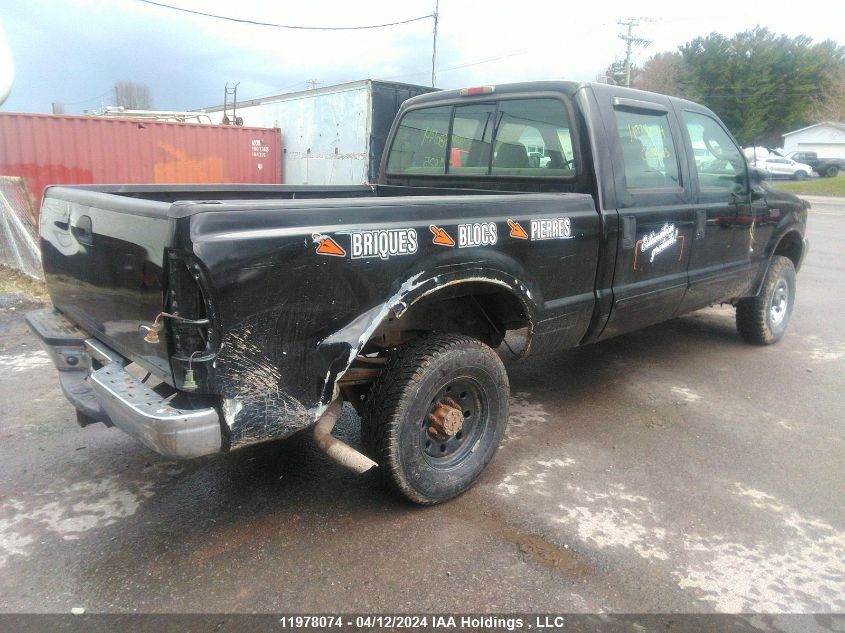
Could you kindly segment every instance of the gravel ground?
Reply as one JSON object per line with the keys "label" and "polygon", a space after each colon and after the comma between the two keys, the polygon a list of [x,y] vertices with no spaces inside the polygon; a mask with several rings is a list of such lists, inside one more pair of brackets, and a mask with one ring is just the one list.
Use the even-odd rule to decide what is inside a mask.
{"label": "gravel ground", "polygon": [[[21,295],[0,300],[0,397],[5,412],[0,427],[0,612],[69,612],[75,606],[91,612],[421,612],[845,612],[845,415],[845,335],[836,316],[845,312],[845,203],[814,200],[810,227],[811,251],[799,276],[799,296],[788,336],[776,347],[756,348],[743,344],[735,333],[732,308],[713,308],[604,343],[541,360],[511,363],[512,413],[505,443],[477,487],[446,505],[420,509],[384,495],[366,478],[351,475],[319,454],[308,434],[222,456],[178,463],[157,456],[118,431],[98,425],[81,430],[59,390],[55,371],[23,323]],[[338,431],[349,439],[357,435],[357,418],[346,410]]]}

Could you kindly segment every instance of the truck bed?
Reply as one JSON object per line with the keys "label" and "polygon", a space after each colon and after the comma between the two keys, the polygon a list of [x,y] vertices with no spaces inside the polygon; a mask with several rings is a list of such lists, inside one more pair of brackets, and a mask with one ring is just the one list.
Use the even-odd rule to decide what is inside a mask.
{"label": "truck bed", "polygon": [[[198,394],[219,396],[232,415],[232,444],[284,436],[312,422],[331,400],[338,382],[379,324],[429,293],[449,286],[499,288],[521,297],[526,318],[537,316],[531,334],[540,346],[552,339],[557,347],[576,345],[587,330],[594,304],[594,281],[599,249],[599,219],[591,196],[576,194],[544,194],[385,186],[327,187],[227,186],[118,186],[50,187],[43,203],[41,230],[45,278],[55,307],[86,332],[172,386],[182,390],[189,367],[198,385]],[[572,232],[566,240],[514,237],[512,222],[531,230],[533,221],[562,227],[565,219]],[[166,317],[156,320],[162,311],[205,325],[187,325]],[[145,334],[159,326],[161,342],[150,343]],[[265,427],[284,419],[285,428],[271,433]]]}

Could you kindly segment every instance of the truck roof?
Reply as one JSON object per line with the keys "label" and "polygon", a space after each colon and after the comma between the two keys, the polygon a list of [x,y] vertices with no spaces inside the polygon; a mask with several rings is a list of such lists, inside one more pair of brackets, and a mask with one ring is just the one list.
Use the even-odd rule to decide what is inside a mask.
{"label": "truck roof", "polygon": [[[480,97],[492,98],[496,96],[544,91],[549,92],[556,92],[572,96],[580,89],[586,87],[592,87],[598,92],[609,92],[629,97],[642,99],[657,96],[692,105],[701,106],[685,99],[668,95],[631,88],[595,82],[586,82],[570,80],[560,80],[558,81],[538,81],[498,84],[487,84],[494,88],[492,95],[488,94],[476,95]],[[429,93],[410,98],[403,105],[403,109],[428,103],[433,103],[466,97],[460,93],[463,89],[453,89]]]}

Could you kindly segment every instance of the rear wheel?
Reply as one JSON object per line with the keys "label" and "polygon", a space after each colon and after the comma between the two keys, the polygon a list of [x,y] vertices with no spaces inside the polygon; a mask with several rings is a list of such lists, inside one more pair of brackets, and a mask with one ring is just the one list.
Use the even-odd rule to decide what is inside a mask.
{"label": "rear wheel", "polygon": [[372,388],[362,415],[362,438],[365,449],[379,464],[379,473],[386,486],[418,504],[435,504],[459,495],[471,487],[492,458],[503,436],[507,421],[509,388],[507,375],[501,360],[491,348],[476,339],[464,335],[442,334],[432,336],[399,349],[390,359]]}
{"label": "rear wheel", "polygon": [[736,315],[737,329],[744,340],[753,344],[764,345],[773,344],[782,338],[786,331],[794,304],[796,288],[796,276],[793,262],[785,256],[773,256],[760,293],[755,297],[743,299],[737,304]]}
{"label": "rear wheel", "polygon": [[834,177],[838,176],[839,172],[839,168],[837,166],[833,165],[827,168],[826,172],[826,176],[830,177]]}

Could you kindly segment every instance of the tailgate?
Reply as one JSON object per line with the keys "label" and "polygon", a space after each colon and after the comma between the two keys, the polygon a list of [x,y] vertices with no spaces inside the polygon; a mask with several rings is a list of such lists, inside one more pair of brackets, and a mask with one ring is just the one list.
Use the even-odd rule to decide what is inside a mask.
{"label": "tailgate", "polygon": [[152,345],[144,342],[141,325],[149,325],[163,309],[165,252],[172,242],[172,222],[168,215],[169,203],[137,199],[114,194],[63,187],[50,187],[45,194],[41,210],[40,227],[43,265],[47,286],[54,305],[70,319],[120,353],[140,364],[161,378],[171,382],[171,373],[166,344]]}

